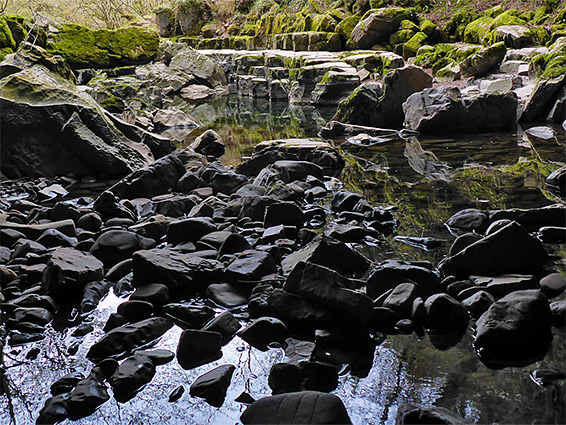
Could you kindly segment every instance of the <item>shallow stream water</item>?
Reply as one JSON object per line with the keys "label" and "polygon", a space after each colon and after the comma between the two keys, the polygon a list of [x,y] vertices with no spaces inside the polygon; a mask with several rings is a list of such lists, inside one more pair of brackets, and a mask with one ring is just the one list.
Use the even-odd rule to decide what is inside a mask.
{"label": "shallow stream water", "polygon": [[[341,182],[347,189],[362,192],[373,205],[394,206],[399,224],[392,235],[359,247],[372,261],[378,262],[386,258],[432,261],[435,265],[445,255],[454,237],[443,224],[454,212],[469,207],[492,209],[549,205],[559,200],[544,190],[542,173],[566,162],[566,130],[556,127],[556,140],[525,140],[521,131],[498,134],[386,141],[372,146],[361,146],[345,140],[335,140],[348,161]],[[474,423],[526,423],[555,424],[566,423],[566,403],[564,380],[542,388],[530,380],[530,372],[540,368],[566,371],[566,339],[564,329],[554,335],[552,346],[544,360],[524,368],[508,368],[497,371],[490,370],[479,361],[472,347],[472,328],[454,348],[442,352],[434,348],[427,337],[420,339],[414,335],[389,336],[378,344],[368,377],[360,378],[344,373],[335,392],[344,402],[354,425],[393,424],[398,406],[404,403],[446,407]],[[185,372],[175,361],[158,368],[154,380],[131,401],[121,404],[112,399],[92,415],[75,423],[82,424],[237,424],[245,406],[233,400],[245,390],[256,399],[270,394],[267,379],[271,365],[291,357],[297,360],[309,357],[311,343],[295,341],[294,349],[277,349],[261,352],[235,337],[223,350],[223,359]],[[91,345],[102,336],[102,325],[122,300],[111,292],[92,316],[95,331],[82,339],[71,336],[72,328],[62,332],[51,330],[45,340],[14,348],[6,347],[5,353],[11,397],[0,396],[0,424],[11,423],[10,409],[19,424],[33,423],[48,396],[51,383],[61,376],[73,371],[89,372],[92,366],[84,357]],[[315,137],[319,129],[332,115],[333,111],[246,102],[240,105],[227,103],[213,106],[215,113],[207,124],[187,135],[186,143],[208,128],[214,128],[227,143],[226,163],[236,165],[242,156],[250,155],[254,145],[264,140],[297,137]],[[223,407],[215,408],[188,395],[189,385],[202,373],[227,362],[238,366]],[[445,241],[436,250],[426,250],[403,243],[398,236],[431,237]],[[174,326],[154,346],[175,351],[181,330]],[[549,247],[559,259],[557,269],[566,274],[565,247],[556,245]],[[185,385],[185,394],[175,404],[167,401],[169,394],[179,385]],[[26,359],[26,355],[35,347],[41,349],[36,360]],[[79,341],[80,345],[76,355],[67,355],[67,348]],[[235,312],[245,318],[245,312]]]}

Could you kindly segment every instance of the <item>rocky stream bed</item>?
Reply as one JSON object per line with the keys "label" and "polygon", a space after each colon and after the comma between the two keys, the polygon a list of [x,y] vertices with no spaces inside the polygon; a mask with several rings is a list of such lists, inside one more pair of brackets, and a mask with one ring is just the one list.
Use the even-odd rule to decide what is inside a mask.
{"label": "rocky stream bed", "polygon": [[[510,63],[534,54],[527,49],[505,49],[493,70],[492,48],[477,48],[473,64],[490,63],[489,75],[470,74],[462,85],[445,86],[428,71],[391,52],[342,52],[193,50],[180,43],[163,41],[155,55],[105,53],[109,64],[95,69],[22,41],[20,49],[0,63],[1,148],[0,215],[0,297],[3,323],[0,333],[0,423],[191,423],[200,424],[311,423],[398,424],[421,423],[565,423],[566,249],[564,75],[532,81],[525,70]],[[550,56],[566,46],[564,36],[546,50]],[[51,37],[65,41],[63,30]]]}

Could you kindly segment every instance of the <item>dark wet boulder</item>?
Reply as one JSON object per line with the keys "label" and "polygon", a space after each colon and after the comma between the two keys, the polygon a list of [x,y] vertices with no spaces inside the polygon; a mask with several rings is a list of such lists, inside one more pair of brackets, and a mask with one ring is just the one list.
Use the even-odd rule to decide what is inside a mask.
{"label": "dark wet boulder", "polygon": [[374,299],[380,296],[389,290],[394,288],[401,283],[412,282],[416,284],[419,289],[419,293],[423,298],[440,291],[439,281],[440,281],[438,274],[434,271],[421,265],[401,261],[391,260],[386,260],[377,267],[373,269],[366,283],[368,296]]}
{"label": "dark wet boulder", "polygon": [[250,244],[245,237],[237,233],[231,233],[223,242],[220,246],[218,250],[218,258],[222,258],[223,255],[229,255],[239,253],[252,248]]}
{"label": "dark wet boulder", "polygon": [[207,234],[217,230],[217,228],[213,220],[208,217],[193,217],[195,218],[190,218],[173,221],[169,225],[167,233],[167,241],[173,244],[177,244],[188,241],[193,242],[197,241]]}
{"label": "dark wet boulder", "polygon": [[238,280],[244,280],[251,281],[258,280],[262,277],[276,272],[277,268],[276,264],[272,256],[267,252],[255,250],[247,250],[236,256],[234,261],[230,263],[226,269],[227,274],[233,279]]}
{"label": "dark wet boulder", "polygon": [[481,288],[492,295],[496,298],[500,298],[508,294],[518,290],[534,289],[538,289],[537,279],[533,275],[511,274],[506,274],[493,277],[475,276],[471,277],[473,286]]}
{"label": "dark wet boulder", "polygon": [[297,295],[291,294],[279,288],[275,288],[270,284],[259,284],[254,288],[250,297],[249,308],[250,318],[258,318],[264,316],[269,316],[277,318],[283,322],[290,330],[313,331],[316,329],[329,328],[335,327],[339,324],[340,320],[332,310]]}
{"label": "dark wet boulder", "polygon": [[224,311],[224,312],[208,321],[202,328],[203,331],[214,332],[219,333],[222,337],[221,345],[226,345],[234,337],[241,327],[241,325],[234,315],[228,311]]}
{"label": "dark wet boulder", "polygon": [[134,291],[130,297],[130,300],[136,300],[145,301],[151,303],[154,307],[159,308],[168,303],[169,301],[169,291],[166,285],[155,283],[140,286]]}
{"label": "dark wet boulder", "polygon": [[70,237],[55,229],[47,229],[39,237],[36,242],[48,248],[59,247],[76,247],[78,243],[78,239],[74,237]]}
{"label": "dark wet boulder", "polygon": [[475,233],[465,233],[462,235],[457,237],[454,241],[450,247],[448,255],[450,256],[454,256],[465,248],[474,243],[482,239],[482,235]]}
{"label": "dark wet boulder", "polygon": [[166,364],[170,362],[175,358],[175,354],[171,351],[164,349],[159,349],[151,350],[138,350],[134,351],[134,355],[143,355],[149,357],[153,363],[157,366]]}
{"label": "dark wet boulder", "polygon": [[99,214],[95,212],[91,212],[85,214],[78,219],[76,223],[77,227],[84,229],[88,231],[97,232],[102,226],[102,220]]}
{"label": "dark wet boulder", "polygon": [[88,377],[78,382],[76,386],[69,395],[67,405],[68,417],[73,420],[77,420],[90,415],[102,404],[110,399],[105,382],[105,374],[102,368],[94,367]]}
{"label": "dark wet boulder", "polygon": [[492,295],[485,291],[480,290],[462,301],[462,305],[467,309],[469,313],[472,318],[477,319],[486,312],[491,305],[495,302],[495,298]]}
{"label": "dark wet boulder", "polygon": [[254,221],[261,221],[264,219],[266,208],[270,205],[276,202],[276,200],[269,196],[253,195],[245,195],[230,201],[228,208],[234,216],[238,217],[241,219],[247,217]]}
{"label": "dark wet boulder", "polygon": [[126,319],[129,323],[135,323],[149,318],[153,315],[154,309],[153,305],[147,301],[135,300],[130,300],[124,302],[119,305],[117,309],[117,313]]}
{"label": "dark wet boulder", "polygon": [[86,377],[80,372],[73,372],[63,376],[51,384],[50,391],[51,395],[55,396],[61,394],[65,394],[71,392],[76,386],[78,382]]}
{"label": "dark wet boulder", "polygon": [[345,164],[343,159],[338,151],[332,145],[327,142],[305,139],[283,139],[262,142],[255,146],[252,156],[249,160],[245,161],[237,167],[236,171],[247,176],[254,176],[258,175],[260,171],[269,165],[281,160],[306,161],[311,162],[321,167],[325,175],[338,176]]}
{"label": "dark wet boulder", "polygon": [[[347,317],[353,318],[363,325],[367,325],[371,319],[373,306],[372,300],[364,294],[353,290],[356,286],[350,280],[331,269],[309,262],[299,262],[290,273],[284,286],[284,290],[290,293],[298,295],[303,297]],[[346,318],[342,316],[342,321]]]}
{"label": "dark wet boulder", "polygon": [[268,206],[265,212],[264,223],[264,227],[268,228],[269,227],[281,224],[295,226],[300,229],[303,225],[305,220],[303,211],[298,205],[292,202],[278,202]]}
{"label": "dark wet boulder", "polygon": [[477,209],[471,208],[458,211],[447,220],[446,225],[452,229],[469,232],[473,232],[484,233],[490,223],[489,218],[485,213]]}
{"label": "dark wet boulder", "polygon": [[411,318],[412,314],[413,306],[414,301],[418,298],[418,288],[414,284],[406,282],[408,283],[402,283],[396,286],[389,294],[382,303],[381,307],[388,308],[400,314],[406,318]]}
{"label": "dark wet boulder", "polygon": [[35,65],[3,78],[0,84],[0,108],[4,111],[1,117],[2,137],[1,154],[3,159],[1,166],[2,173],[12,178],[67,175],[80,176],[107,176],[122,177],[148,164],[153,158],[147,146],[130,141],[116,128],[93,99],[63,78],[41,65]]}
{"label": "dark wet boulder", "polygon": [[426,299],[424,306],[426,310],[426,315],[424,325],[429,334],[450,334],[463,335],[467,328],[469,320],[468,314],[464,306],[459,301],[446,294],[441,293],[433,295]]}
{"label": "dark wet boulder", "polygon": [[204,398],[207,403],[215,407],[221,407],[224,402],[229,385],[230,385],[232,376],[236,368],[234,365],[222,365],[201,375],[194,381],[190,388],[190,395],[194,397]]}
{"label": "dark wet boulder", "polygon": [[105,358],[122,354],[146,344],[160,337],[172,327],[173,323],[168,319],[161,317],[151,318],[135,323],[119,327],[114,329],[109,332],[97,342],[91,346],[86,357],[93,361],[97,361]]}
{"label": "dark wet boulder", "polygon": [[164,315],[174,322],[175,324],[183,329],[198,329],[214,317],[215,311],[210,307],[205,305],[201,305],[178,303],[171,303],[163,306],[162,310]]}
{"label": "dark wet boulder", "polygon": [[197,330],[184,330],[179,340],[176,354],[179,365],[184,369],[188,370],[217,360],[222,357],[222,335],[216,332],[212,332]]}
{"label": "dark wet boulder", "polygon": [[49,311],[43,308],[39,307],[17,307],[12,313],[13,319],[17,322],[21,322],[32,323],[37,325],[44,326],[48,324],[53,318],[53,314]]}
{"label": "dark wet boulder", "polygon": [[149,356],[141,354],[136,354],[129,357],[117,368],[109,379],[109,382],[113,390],[114,397],[119,403],[124,403],[130,400],[147,384],[152,380],[157,368]]}
{"label": "dark wet boulder", "polygon": [[481,361],[489,367],[497,369],[509,366],[522,367],[542,359],[548,350],[552,338],[551,331],[551,310],[547,299],[539,290],[525,290],[511,293],[493,304],[478,320],[476,324],[476,335],[474,345]]}
{"label": "dark wet boulder", "polygon": [[167,249],[154,249],[136,252],[133,257],[133,282],[135,287],[140,287],[150,283],[158,282],[167,286],[172,293],[182,292],[186,294],[193,294],[205,290],[207,285],[214,282],[222,281],[224,276],[224,268],[223,264],[215,260],[202,258],[197,256]]}
{"label": "dark wet boulder", "polygon": [[293,392],[304,391],[311,391],[330,392],[336,389],[338,382],[338,370],[333,365],[312,361],[304,361],[297,364],[283,363],[277,363],[272,366],[269,374],[268,383],[274,395]]}
{"label": "dark wet boulder", "polygon": [[157,242],[152,239],[146,238],[130,231],[124,230],[110,230],[101,234],[96,240],[90,251],[94,256],[103,262],[106,267],[110,267],[124,260],[131,258],[134,252],[146,249],[153,247]]}
{"label": "dark wet boulder", "polygon": [[409,425],[434,424],[457,425],[467,425],[468,423],[465,419],[447,409],[440,407],[419,407],[408,404],[404,404],[398,407],[395,425]]}
{"label": "dark wet boulder", "polygon": [[285,341],[289,336],[289,332],[285,324],[279,319],[272,317],[261,317],[254,320],[244,329],[237,333],[238,336],[252,346],[262,351],[267,351],[270,343],[276,343],[282,346],[284,345]]}
{"label": "dark wet boulder", "polygon": [[442,86],[435,88],[428,88],[409,96],[403,106],[405,117],[404,126],[409,129],[425,133],[445,133],[449,132],[464,133],[476,133],[510,129],[516,127],[517,96],[512,92],[474,93],[462,94],[457,87]]}
{"label": "dark wet boulder", "polygon": [[540,280],[540,288],[543,293],[549,298],[553,298],[563,293],[566,289],[566,278],[562,275],[558,273],[553,273],[546,276]]}
{"label": "dark wet boulder", "polygon": [[21,238],[21,234],[30,239],[35,240],[41,236],[47,229],[55,229],[70,237],[76,237],[75,223],[70,219],[60,221],[37,224],[22,224],[6,221],[0,223],[0,231],[4,242],[2,245],[12,242],[9,247],[12,247]]}
{"label": "dark wet boulder", "polygon": [[56,395],[46,400],[44,405],[40,411],[38,416],[36,420],[36,424],[55,424],[61,422],[69,417],[67,408],[69,396],[68,392],[62,394]]}
{"label": "dark wet boulder", "polygon": [[562,204],[555,204],[539,208],[523,209],[516,208],[496,211],[492,211],[491,216],[491,221],[502,220],[510,220],[515,221],[530,231],[538,230],[540,228],[544,226],[555,226],[566,227],[566,207]]}
{"label": "dark wet boulder", "polygon": [[275,424],[288,424],[292,423],[299,424],[352,424],[345,407],[341,400],[336,395],[311,391],[304,391],[292,393],[277,395],[260,399],[251,404],[241,416],[240,419],[244,425],[259,424],[265,424],[267,418],[269,418],[269,422]]}
{"label": "dark wet boulder", "polygon": [[180,177],[184,175],[186,171],[183,163],[175,153],[173,153],[157,160],[152,164],[129,175],[109,189],[113,193],[120,198],[125,199],[131,199],[145,197],[150,198],[154,196],[163,194],[175,187]]}
{"label": "dark wet boulder", "polygon": [[249,299],[250,288],[244,287],[247,285],[240,285],[237,283],[220,283],[218,284],[212,284],[207,287],[206,292],[207,297],[220,306],[227,308],[232,308],[246,305]]}
{"label": "dark wet boulder", "polygon": [[79,251],[72,248],[57,248],[52,254],[48,262],[43,276],[42,283],[44,288],[51,293],[64,297],[68,297],[75,293],[80,293],[88,282],[101,280],[103,277],[103,263],[93,256],[92,254]]}
{"label": "dark wet boulder", "polygon": [[548,256],[540,241],[530,236],[526,230],[516,222],[511,222],[495,232],[468,246],[453,256],[444,260],[439,267],[445,275],[453,275],[466,277],[470,275],[496,276],[508,273],[537,274],[548,260]]}
{"label": "dark wet boulder", "polygon": [[301,249],[287,256],[282,262],[283,274],[288,275],[300,261],[306,261],[332,269],[345,276],[351,276],[360,277],[364,275],[368,268],[369,264],[368,260],[363,256],[349,247],[345,243],[325,235],[318,236]]}
{"label": "dark wet boulder", "polygon": [[115,194],[107,190],[106,190],[95,200],[94,207],[95,211],[100,214],[103,219],[106,220],[117,218],[122,218],[134,220],[137,218],[137,214],[118,200]]}
{"label": "dark wet boulder", "polygon": [[363,199],[362,195],[344,190],[340,190],[334,194],[331,203],[332,208],[338,212],[347,211],[353,211],[357,204]]}
{"label": "dark wet boulder", "polygon": [[194,142],[189,146],[197,152],[204,155],[208,155],[216,157],[219,157],[223,155],[225,151],[225,145],[221,137],[213,130],[207,130],[195,139]]}

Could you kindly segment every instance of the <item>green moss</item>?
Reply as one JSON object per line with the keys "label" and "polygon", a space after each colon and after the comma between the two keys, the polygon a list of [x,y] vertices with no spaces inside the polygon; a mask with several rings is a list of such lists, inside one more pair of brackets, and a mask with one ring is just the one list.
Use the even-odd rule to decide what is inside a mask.
{"label": "green moss", "polygon": [[387,0],[370,0],[369,3],[370,9],[374,9],[381,8],[385,7],[389,5],[389,1]]}
{"label": "green moss", "polygon": [[492,27],[493,28],[506,25],[525,25],[527,22],[520,17],[520,13],[517,9],[512,9],[502,13],[497,16],[493,22]]}
{"label": "green moss", "polygon": [[7,55],[14,53],[14,51],[9,47],[2,47],[4,48],[0,48],[0,61],[3,61]]}
{"label": "green moss", "polygon": [[245,36],[251,36],[255,35],[256,31],[256,25],[252,23],[247,23],[242,26],[240,31],[240,35]]}
{"label": "green moss", "polygon": [[556,54],[550,55],[547,63],[541,78],[550,79],[566,75],[566,48],[565,51]]}
{"label": "green moss", "polygon": [[411,30],[414,32],[418,32],[419,30],[419,26],[414,22],[410,20],[406,19],[405,19],[400,22],[399,27],[402,30]]}
{"label": "green moss", "polygon": [[346,39],[349,39],[352,32],[355,27],[361,19],[362,15],[359,13],[346,18],[338,24],[336,28],[336,32]]}
{"label": "green moss", "polygon": [[9,48],[15,51],[16,47],[16,43],[14,39],[11,31],[4,17],[0,15],[0,48]]}
{"label": "green moss", "polygon": [[63,25],[59,33],[53,35],[46,48],[50,53],[62,55],[73,68],[103,68],[124,65],[146,63],[155,57],[159,44],[159,37],[157,33],[136,27],[113,30],[93,30],[76,25]]}
{"label": "green moss", "polygon": [[543,24],[548,18],[549,11],[548,10],[546,6],[541,6],[533,12],[532,16],[528,19],[522,18],[528,21],[532,22],[537,25]]}
{"label": "green moss", "polygon": [[311,30],[321,32],[334,32],[337,24],[336,20],[329,14],[325,14],[323,15],[316,15],[313,19]]}
{"label": "green moss", "polygon": [[12,16],[5,16],[4,18],[11,32],[17,47],[26,37],[28,33],[26,26],[26,20],[24,17],[11,15]]}
{"label": "green moss", "polygon": [[484,15],[489,17],[494,18],[498,16],[503,13],[504,13],[504,10],[502,6],[501,5],[498,5],[494,6],[485,10]]}
{"label": "green moss", "polygon": [[452,39],[456,41],[460,41],[464,40],[464,33],[467,25],[477,19],[479,14],[474,10],[465,9],[455,12],[450,21],[448,21],[444,28],[444,32],[449,35]]}
{"label": "green moss", "polygon": [[420,27],[420,31],[421,31],[426,34],[429,38],[436,36],[438,28],[436,24],[429,19],[425,19],[427,18],[421,20]]}
{"label": "green moss", "polygon": [[488,16],[484,16],[477,19],[467,25],[464,32],[464,41],[468,43],[481,44],[486,36],[491,32],[493,24],[495,20],[494,18]]}
{"label": "green moss", "polygon": [[400,30],[392,34],[389,39],[390,44],[395,45],[402,44],[407,42],[418,32],[412,29],[406,29],[404,30]]}
{"label": "green moss", "polygon": [[404,44],[403,49],[403,56],[406,58],[415,56],[417,52],[420,47],[426,44],[428,38],[426,34],[422,32],[418,32],[408,41]]}

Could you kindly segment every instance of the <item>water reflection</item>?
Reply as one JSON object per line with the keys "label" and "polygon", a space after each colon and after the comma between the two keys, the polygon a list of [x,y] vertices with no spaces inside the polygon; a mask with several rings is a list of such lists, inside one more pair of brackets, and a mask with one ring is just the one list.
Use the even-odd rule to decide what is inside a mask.
{"label": "water reflection", "polygon": [[[473,137],[399,140],[364,146],[337,140],[348,162],[342,179],[346,188],[360,192],[375,205],[396,205],[399,224],[392,236],[358,247],[375,262],[388,258],[419,260],[425,259],[437,264],[446,253],[449,242],[427,251],[417,244],[404,243],[422,237],[434,240],[453,240],[442,223],[455,212],[466,207],[494,208],[539,206],[549,204],[550,200],[542,190],[542,171],[554,162],[566,162],[566,132],[557,129],[556,140],[524,142],[520,133],[486,135]],[[529,378],[534,368],[564,371],[566,363],[565,332],[555,332],[551,348],[543,360],[528,367],[491,371],[481,363],[473,350],[472,329],[459,342],[451,341],[447,350],[439,351],[429,336],[421,340],[414,335],[391,336],[374,348],[372,344],[358,365],[351,359],[351,373],[342,374],[336,393],[345,403],[354,424],[393,424],[398,406],[404,403],[446,407],[474,423],[566,423],[566,402],[563,379],[541,387]],[[235,424],[246,405],[234,401],[244,390],[256,399],[270,394],[267,379],[271,365],[289,358],[281,348],[260,352],[236,337],[223,351],[223,359],[189,371],[182,370],[175,361],[158,369],[154,380],[129,402],[120,405],[112,399],[92,415],[74,423],[141,424],[165,423],[180,424]],[[92,316],[95,331],[82,339],[71,336],[72,329],[48,332],[45,340],[9,350],[6,354],[7,374],[12,394],[0,396],[0,423],[11,423],[11,408],[18,423],[32,423],[49,394],[49,385],[58,378],[73,371],[89,372],[93,365],[84,358],[91,345],[102,336],[101,328],[121,300],[111,293]],[[226,142],[228,152],[222,160],[234,166],[262,140],[297,137],[313,137],[334,112],[309,108],[293,108],[285,104],[263,105],[257,102],[227,102],[225,98],[217,103],[202,104],[185,111],[201,122],[201,127],[184,136],[187,144],[208,128],[216,130]],[[224,405],[217,409],[184,393],[177,402],[168,403],[169,394],[180,385],[187,387],[203,373],[227,362],[238,365]],[[181,330],[174,326],[155,346],[175,351]],[[26,360],[27,353],[36,347],[41,350],[36,360]],[[77,355],[68,355],[68,348],[79,343]],[[555,253],[564,258],[566,248],[558,246]],[[350,353],[333,353],[348,362]],[[302,355],[295,353],[298,359],[311,354],[307,349]]]}

